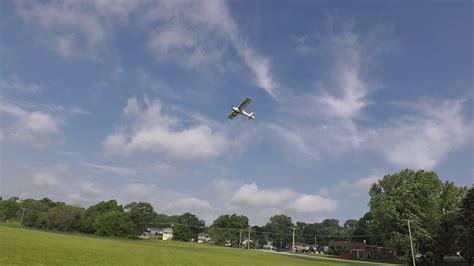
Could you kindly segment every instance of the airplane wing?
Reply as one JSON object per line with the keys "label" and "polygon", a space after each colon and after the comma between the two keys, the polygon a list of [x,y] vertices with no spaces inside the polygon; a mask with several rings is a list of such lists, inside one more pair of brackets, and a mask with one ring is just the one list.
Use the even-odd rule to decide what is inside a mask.
{"label": "airplane wing", "polygon": [[252,102],[252,99],[248,97],[238,106],[239,111],[240,110],[242,110],[248,105]]}
{"label": "airplane wing", "polygon": [[234,119],[238,114],[237,112],[233,111],[229,114],[228,118],[230,119]]}

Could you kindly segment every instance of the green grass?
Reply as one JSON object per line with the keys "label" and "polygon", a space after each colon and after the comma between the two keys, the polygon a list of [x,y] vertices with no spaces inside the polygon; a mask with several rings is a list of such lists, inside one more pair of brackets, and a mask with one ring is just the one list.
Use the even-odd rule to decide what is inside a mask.
{"label": "green grass", "polygon": [[334,261],[317,258],[303,258],[260,252],[253,250],[247,250],[189,243],[182,243],[171,241],[159,241],[131,240],[108,238],[75,234],[67,234],[27,229],[22,227],[3,224],[0,224],[0,265],[130,265],[369,265],[346,261]]}

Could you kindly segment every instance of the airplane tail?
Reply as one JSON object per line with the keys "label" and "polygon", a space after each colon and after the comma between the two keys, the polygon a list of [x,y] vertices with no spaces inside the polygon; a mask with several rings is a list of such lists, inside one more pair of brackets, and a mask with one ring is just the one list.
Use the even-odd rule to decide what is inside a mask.
{"label": "airplane tail", "polygon": [[254,119],[255,119],[256,113],[255,112],[251,112],[249,116],[249,120]]}

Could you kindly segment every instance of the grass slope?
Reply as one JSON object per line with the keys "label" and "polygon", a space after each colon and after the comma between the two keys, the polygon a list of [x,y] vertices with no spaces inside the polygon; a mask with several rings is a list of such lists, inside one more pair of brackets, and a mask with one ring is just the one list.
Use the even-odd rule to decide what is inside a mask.
{"label": "grass slope", "polygon": [[350,262],[333,261],[310,258],[302,258],[238,249],[188,243],[182,243],[170,241],[159,241],[127,240],[71,234],[65,234],[33,230],[11,225],[0,224],[0,265],[15,265],[19,264],[26,265],[114,265],[369,265]]}

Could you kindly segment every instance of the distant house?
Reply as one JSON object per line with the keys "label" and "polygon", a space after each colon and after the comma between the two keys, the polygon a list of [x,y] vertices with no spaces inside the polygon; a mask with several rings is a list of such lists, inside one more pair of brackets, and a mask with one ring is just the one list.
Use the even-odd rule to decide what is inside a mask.
{"label": "distant house", "polygon": [[351,242],[349,241],[330,240],[329,240],[328,244],[329,248],[328,252],[330,252],[330,254],[334,254],[339,255],[347,248],[347,245]]}
{"label": "distant house", "polygon": [[385,259],[386,258],[396,258],[396,253],[394,249],[386,247],[381,247],[374,245],[367,245],[366,248],[366,254],[367,258],[375,258],[379,259],[381,258]]}
{"label": "distant house", "polygon": [[169,240],[173,238],[173,232],[172,228],[147,228],[145,232],[141,233],[143,234],[139,236],[139,238],[144,239],[152,239]]}
{"label": "distant house", "polygon": [[273,246],[274,241],[270,240],[267,240],[265,244],[261,247],[264,249],[268,249],[272,250],[275,249],[274,244]]}
{"label": "distant house", "polygon": [[310,248],[310,245],[309,245],[302,243],[295,243],[294,249],[295,247],[295,252],[308,252]]}
{"label": "distant house", "polygon": [[391,259],[396,257],[396,253],[394,249],[386,247],[380,247],[376,245],[368,245],[364,242],[337,241],[336,241],[329,241],[329,250],[334,252],[336,254],[340,254],[342,258],[349,259],[369,258],[384,259]]}
{"label": "distant house", "polygon": [[210,241],[212,239],[208,236],[210,235],[206,233],[199,233],[197,238],[197,242],[200,243],[202,243]]}
{"label": "distant house", "polygon": [[251,240],[246,239],[242,241],[242,246],[244,247],[248,247],[246,246],[250,244],[252,247],[253,243],[253,240],[249,239]]}
{"label": "distant house", "polygon": [[143,239],[150,239],[151,234],[149,233],[151,232],[146,231],[142,233],[138,238]]}
{"label": "distant house", "polygon": [[162,230],[162,240],[172,240],[173,238],[173,229],[171,228],[165,228],[163,229]]}

